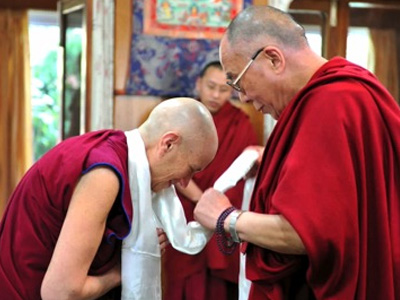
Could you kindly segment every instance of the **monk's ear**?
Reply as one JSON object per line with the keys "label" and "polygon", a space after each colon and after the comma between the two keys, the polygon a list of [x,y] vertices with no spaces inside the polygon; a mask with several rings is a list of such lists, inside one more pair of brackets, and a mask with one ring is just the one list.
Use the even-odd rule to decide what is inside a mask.
{"label": "monk's ear", "polygon": [[274,46],[267,46],[263,51],[264,56],[270,61],[266,63],[268,63],[270,68],[276,73],[281,73],[283,70],[285,66],[285,59],[283,54],[280,49]]}
{"label": "monk's ear", "polygon": [[159,145],[160,146],[159,148],[161,152],[161,155],[163,155],[170,152],[175,149],[180,142],[181,140],[181,135],[176,132],[168,132],[164,134],[163,135],[160,140]]}

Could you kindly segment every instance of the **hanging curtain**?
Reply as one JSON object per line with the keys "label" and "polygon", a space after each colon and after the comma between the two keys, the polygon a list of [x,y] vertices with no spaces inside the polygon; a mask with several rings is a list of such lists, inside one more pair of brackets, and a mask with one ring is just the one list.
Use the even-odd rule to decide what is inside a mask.
{"label": "hanging curtain", "polygon": [[399,61],[397,55],[398,52],[396,44],[396,31],[392,29],[370,29],[370,33],[371,41],[373,45],[374,53],[374,73],[394,97],[398,103],[399,101],[399,87],[398,64]]}
{"label": "hanging curtain", "polygon": [[114,107],[113,103],[114,83],[114,67],[113,63],[114,59],[114,11],[115,7],[114,0],[93,0],[93,24],[91,53],[92,57],[91,84],[91,123],[90,130],[95,130],[109,128],[113,128],[113,123]]}
{"label": "hanging curtain", "polygon": [[26,11],[0,10],[0,126],[0,216],[2,215],[9,196],[24,173],[32,163],[32,139],[30,85],[29,43],[28,26],[28,16]]}

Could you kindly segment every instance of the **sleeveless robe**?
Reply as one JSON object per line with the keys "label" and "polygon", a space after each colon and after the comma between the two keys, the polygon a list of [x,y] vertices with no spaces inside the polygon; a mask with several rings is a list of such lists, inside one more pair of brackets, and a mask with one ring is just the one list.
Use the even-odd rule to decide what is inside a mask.
{"label": "sleeveless robe", "polygon": [[111,269],[120,258],[121,240],[129,233],[131,225],[132,209],[128,180],[126,139],[123,131],[102,130],[67,139],[56,146],[46,154],[29,169],[12,194],[0,225],[0,295],[7,295],[7,299],[40,299],[40,289],[43,278],[48,266],[62,226],[66,215],[74,188],[81,175],[98,166],[105,166],[111,168],[119,178],[120,184],[119,193],[109,214],[103,239],[89,271],[89,275],[99,275]]}

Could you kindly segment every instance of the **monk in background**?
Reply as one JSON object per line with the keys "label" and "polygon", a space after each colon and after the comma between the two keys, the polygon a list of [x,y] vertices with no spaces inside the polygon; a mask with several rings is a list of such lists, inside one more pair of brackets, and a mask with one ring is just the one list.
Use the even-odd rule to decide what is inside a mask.
{"label": "monk in background", "polygon": [[250,211],[244,212],[238,218],[237,209],[228,197],[212,189],[206,190],[195,208],[195,219],[208,228],[217,230],[224,244],[231,243],[230,234],[245,242],[242,247],[246,254],[246,276],[252,283],[248,300],[273,299],[379,299],[392,300],[400,298],[400,108],[393,98],[375,76],[367,70],[340,57],[327,60],[314,53],[309,47],[303,27],[294,21],[289,14],[268,6],[251,6],[239,13],[226,30],[220,45],[220,57],[230,85],[238,91],[242,102],[253,104],[256,109],[265,114],[270,114],[278,121],[267,143],[250,204]]}
{"label": "monk in background", "polygon": [[[257,136],[248,116],[240,109],[231,104],[232,90],[226,83],[226,76],[219,61],[214,61],[207,64],[201,72],[196,82],[196,89],[199,101],[205,105],[211,113],[218,133],[219,147],[215,159],[202,171],[196,174],[185,188],[177,184],[178,194],[184,208],[186,217],[188,222],[193,220],[193,211],[197,202],[207,188],[212,187],[214,183],[243,151],[247,147],[251,145],[257,145]],[[168,245],[163,259],[164,295],[163,300],[231,300],[238,299],[239,248],[231,256],[226,256],[219,252],[215,238],[213,237],[202,252],[196,255],[189,255],[179,252]],[[226,193],[235,205],[241,207],[243,196],[244,180],[240,180],[235,187],[229,189]]]}

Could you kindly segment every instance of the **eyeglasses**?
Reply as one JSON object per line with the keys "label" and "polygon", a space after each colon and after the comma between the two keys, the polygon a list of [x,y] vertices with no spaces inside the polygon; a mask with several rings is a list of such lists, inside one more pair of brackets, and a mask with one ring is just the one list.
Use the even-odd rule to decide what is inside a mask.
{"label": "eyeglasses", "polygon": [[239,74],[236,79],[232,82],[232,80],[227,81],[226,83],[238,92],[241,93],[243,93],[243,91],[239,85],[238,83],[244,74],[249,68],[259,54],[260,53],[262,52],[265,47],[262,48],[256,51],[256,53],[252,56],[250,60],[244,68]]}

